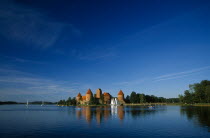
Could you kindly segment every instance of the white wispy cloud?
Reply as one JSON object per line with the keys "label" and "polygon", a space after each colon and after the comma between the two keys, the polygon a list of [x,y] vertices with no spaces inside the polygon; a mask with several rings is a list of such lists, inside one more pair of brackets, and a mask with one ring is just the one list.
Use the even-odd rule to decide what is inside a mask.
{"label": "white wispy cloud", "polygon": [[191,70],[180,72],[168,74],[160,76],[154,78],[154,81],[171,80],[170,79],[182,78],[196,73],[201,72],[208,70],[210,70],[210,66],[206,66],[206,67],[199,68]]}
{"label": "white wispy cloud", "polygon": [[36,61],[23,58],[16,57],[8,56],[0,56],[3,58],[8,60],[22,63],[26,63],[39,64],[46,64],[44,62]]}
{"label": "white wispy cloud", "polygon": [[[81,84],[76,82],[64,81],[58,81],[41,77],[37,76],[33,74],[13,69],[1,68],[0,69],[0,87],[1,87],[0,91],[1,95],[2,95],[8,99],[9,99],[9,97],[17,95],[21,95],[23,97],[28,95],[33,97],[34,96],[38,98],[42,98],[44,97],[49,100],[51,99],[55,100],[59,100],[62,97],[66,98],[69,96],[73,97],[80,91],[84,91],[88,88],[86,88]],[[52,98],[47,98],[50,96]],[[5,99],[0,99],[0,100],[4,100]],[[39,100],[41,99],[36,99]]]}
{"label": "white wispy cloud", "polygon": [[0,35],[1,35],[7,39],[13,41],[20,42],[28,46],[33,46],[41,48],[47,48],[53,46],[58,39],[64,29],[66,32],[66,30],[76,34],[77,35],[81,34],[81,32],[71,24],[68,24],[54,21],[50,20],[46,14],[42,12],[42,13],[37,11],[34,9],[19,4],[14,1],[10,0],[4,0],[0,1],[0,30],[1,28]]}
{"label": "white wispy cloud", "polygon": [[205,67],[193,69],[191,70],[179,72],[163,75],[157,77],[151,78],[153,77],[149,78],[143,78],[139,80],[125,81],[121,82],[117,82],[113,83],[114,86],[127,87],[129,87],[137,85],[144,83],[151,82],[151,81],[155,82],[160,81],[169,80],[181,78],[196,74],[197,73],[198,73],[210,70],[210,66],[205,66]]}
{"label": "white wispy cloud", "polygon": [[10,76],[20,76],[18,75],[22,76],[20,75],[27,76],[31,76],[32,75],[33,77],[33,74],[24,72],[22,71],[17,70],[9,68],[9,67],[6,68],[5,66],[4,68],[0,68],[0,77],[7,75]]}

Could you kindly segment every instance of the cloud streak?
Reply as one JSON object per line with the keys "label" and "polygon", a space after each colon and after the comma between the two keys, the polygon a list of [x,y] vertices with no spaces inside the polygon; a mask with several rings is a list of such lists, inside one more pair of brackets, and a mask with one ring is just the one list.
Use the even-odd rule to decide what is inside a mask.
{"label": "cloud streak", "polygon": [[155,79],[154,77],[154,81],[171,80],[170,79],[182,78],[187,76],[192,75],[196,73],[201,72],[208,70],[210,70],[210,66],[206,66],[206,67],[199,68],[187,71],[186,71],[175,73],[168,74],[156,77]]}
{"label": "cloud streak", "polygon": [[[82,91],[86,89],[83,85],[78,83],[67,81],[57,81],[49,79],[38,77],[32,74],[12,69],[7,69],[1,68],[0,71],[0,87],[1,87],[0,91],[1,95],[2,95],[8,99],[12,96],[19,95],[23,96],[22,97],[23,100],[25,98],[23,97],[28,95],[34,97],[35,97],[39,98],[34,100],[39,100],[44,97],[46,99],[51,99],[55,101],[59,100],[63,97],[65,98],[70,96],[74,97],[79,91]],[[6,100],[4,99],[0,99],[1,100]],[[51,98],[48,97],[50,96]]]}
{"label": "cloud streak", "polygon": [[174,73],[163,75],[153,78],[146,78],[139,80],[128,81],[113,83],[114,86],[128,87],[141,84],[142,83],[151,81],[155,82],[167,80],[171,80],[185,77],[198,73],[203,72],[209,70],[210,70],[210,66],[206,66],[206,67],[199,68],[186,71]]}
{"label": "cloud streak", "polygon": [[43,62],[37,61],[26,59],[16,57],[6,56],[0,56],[3,58],[7,59],[11,61],[19,62],[20,63],[26,63],[39,64],[46,64]]}

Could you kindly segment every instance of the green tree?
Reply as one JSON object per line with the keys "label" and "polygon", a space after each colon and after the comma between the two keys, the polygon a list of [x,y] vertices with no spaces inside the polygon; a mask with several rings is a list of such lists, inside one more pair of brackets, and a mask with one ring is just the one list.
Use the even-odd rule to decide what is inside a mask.
{"label": "green tree", "polygon": [[58,103],[58,105],[66,105],[66,101],[64,100],[60,100]]}
{"label": "green tree", "polygon": [[71,97],[69,97],[66,102],[66,104],[69,105],[67,106],[72,105],[72,101]]}
{"label": "green tree", "polygon": [[153,95],[151,95],[151,101],[153,104],[156,100],[155,96]]}
{"label": "green tree", "polygon": [[190,84],[189,86],[189,90],[185,91],[185,93],[183,97],[180,97],[180,101],[182,102],[189,103],[206,103],[210,102],[209,99],[210,96],[209,91],[210,81],[206,80],[201,81],[200,83]]}
{"label": "green tree", "polygon": [[74,96],[72,100],[72,105],[76,105],[76,98]]}
{"label": "green tree", "polygon": [[130,96],[128,94],[125,99],[126,104],[127,103],[130,103]]}
{"label": "green tree", "polygon": [[136,101],[137,97],[136,99],[137,95],[136,92],[133,91],[130,96],[130,102],[133,103],[137,103],[137,99]]}
{"label": "green tree", "polygon": [[180,94],[179,96],[178,94],[179,100],[182,104],[184,101],[184,96]]}
{"label": "green tree", "polygon": [[210,85],[206,86],[205,92],[206,96],[206,102],[209,103],[210,103]]}
{"label": "green tree", "polygon": [[[158,100],[158,102],[162,103],[166,102],[166,99],[163,97],[159,97]],[[170,97],[172,104],[174,102],[172,97],[171,99]]]}
{"label": "green tree", "polygon": [[194,90],[195,98],[194,97],[195,101],[195,102],[200,103],[204,102],[205,96],[205,92],[204,94],[205,89],[206,88],[202,85],[198,83],[197,83],[193,85],[192,86]]}
{"label": "green tree", "polygon": [[140,94],[140,103],[145,103],[146,99],[145,101],[145,95],[144,94]]}
{"label": "green tree", "polygon": [[184,102],[189,104],[190,103],[194,102],[192,100],[192,95],[189,90],[186,90],[184,93]]}

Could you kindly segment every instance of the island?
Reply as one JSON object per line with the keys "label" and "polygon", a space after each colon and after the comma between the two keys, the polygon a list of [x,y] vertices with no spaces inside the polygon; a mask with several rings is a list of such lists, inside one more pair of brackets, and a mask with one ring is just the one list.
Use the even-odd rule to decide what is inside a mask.
{"label": "island", "polygon": [[89,105],[94,103],[97,104],[106,104],[121,105],[125,104],[124,98],[124,94],[122,90],[119,91],[117,97],[113,97],[107,92],[102,93],[102,90],[101,89],[97,89],[96,92],[97,93],[93,95],[92,91],[89,88],[86,93],[86,95],[82,96],[79,92],[78,95],[76,97],[76,101],[77,105]]}

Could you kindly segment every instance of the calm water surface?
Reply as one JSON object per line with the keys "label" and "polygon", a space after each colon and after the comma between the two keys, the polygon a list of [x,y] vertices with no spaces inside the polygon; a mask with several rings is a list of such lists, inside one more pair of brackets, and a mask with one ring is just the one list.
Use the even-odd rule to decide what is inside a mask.
{"label": "calm water surface", "polygon": [[103,107],[83,107],[79,108],[74,106],[70,107],[60,107],[52,105],[47,106],[32,105],[27,108],[25,105],[0,105],[0,137],[98,137],[162,137],[210,137],[210,107],[197,107],[165,106],[158,106],[154,109],[149,109],[142,106],[123,106],[113,107],[109,106]]}

